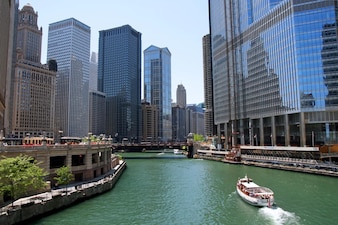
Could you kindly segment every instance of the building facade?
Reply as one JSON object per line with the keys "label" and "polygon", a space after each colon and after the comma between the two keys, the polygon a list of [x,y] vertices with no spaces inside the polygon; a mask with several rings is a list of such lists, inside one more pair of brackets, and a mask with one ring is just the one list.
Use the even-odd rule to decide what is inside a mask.
{"label": "building facade", "polygon": [[186,132],[186,106],[187,108],[186,100],[186,90],[182,83],[177,86],[176,93],[176,104],[172,103],[172,140],[178,142],[182,142],[186,140],[187,133]]}
{"label": "building facade", "polygon": [[21,52],[23,58],[29,61],[34,62],[41,63],[41,56],[42,34],[42,27],[38,28],[38,13],[34,11],[33,7],[27,3],[19,12],[18,16],[17,39],[17,48],[20,48]]}
{"label": "building facade", "polygon": [[103,93],[98,91],[90,90],[89,95],[89,132],[95,135],[105,134],[106,130],[106,95]]}
{"label": "building facade", "polygon": [[55,111],[55,129],[63,132],[63,136],[75,136],[82,137],[87,135],[89,130],[89,106],[89,68],[90,46],[90,37],[91,31],[90,27],[73,18],[53,23],[49,25],[48,37],[47,58],[48,60],[52,59],[57,61],[58,67],[58,71],[56,81],[57,86],[56,90]]}
{"label": "building facade", "polygon": [[8,118],[9,122],[8,131],[11,137],[23,138],[27,135],[31,135],[36,136],[45,134],[49,137],[54,136],[55,79],[57,66],[56,61],[50,61],[48,65],[43,65],[40,63],[42,30],[38,28],[37,21],[38,16],[31,5],[25,5],[22,9],[18,11],[16,47],[16,56],[13,75],[10,79],[10,95],[9,97],[11,104],[8,110]]}
{"label": "building facade", "polygon": [[168,48],[160,48],[152,45],[144,50],[144,99],[152,105],[157,105],[159,114],[158,125],[158,141],[166,142],[172,139],[172,129],[171,88],[171,54]]}
{"label": "building facade", "polygon": [[211,48],[210,34],[204,36],[202,40],[203,44],[203,62],[204,84],[204,96],[205,114],[204,118],[205,124],[205,135],[209,137],[211,137],[217,135],[217,132],[215,124],[214,126],[213,104],[213,84],[212,69]]}
{"label": "building facade", "polygon": [[186,108],[183,108],[181,107],[177,104],[173,104],[172,109],[172,141],[175,142],[182,142],[186,141],[187,134],[186,131]]}
{"label": "building facade", "polygon": [[141,33],[135,30],[129,25],[123,26],[107,30],[103,30],[99,32],[98,74],[98,91],[102,92],[106,94],[106,134],[115,137],[120,141],[123,139],[134,139],[139,140],[141,137],[141,76]]}
{"label": "building facade", "polygon": [[15,66],[15,76],[13,88],[12,104],[11,127],[11,135],[18,138],[22,138],[28,136],[36,136],[45,135],[49,137],[54,137],[55,130],[54,129],[55,100],[56,74],[56,62],[52,61],[47,65],[43,65],[40,63],[36,63],[23,59],[18,59]]}
{"label": "building facade", "polygon": [[152,143],[157,141],[158,129],[158,118],[159,120],[158,113],[158,107],[147,102],[142,102],[142,140],[140,141],[146,142],[150,142]]}
{"label": "building facade", "polygon": [[12,62],[13,44],[14,40],[10,37],[14,36],[15,29],[14,25],[16,9],[18,7],[15,0],[11,0],[7,1],[0,1],[1,14],[0,27],[1,31],[0,40],[0,81],[1,79],[0,86],[0,130],[3,136],[6,132],[7,128],[5,124],[5,116],[6,107],[10,105],[7,99],[8,94],[10,87],[10,76],[12,67]]}
{"label": "building facade", "polygon": [[186,102],[186,90],[184,86],[182,85],[184,84],[180,84],[177,86],[176,93],[176,102],[178,106],[182,108],[186,108],[187,103]]}
{"label": "building facade", "polygon": [[90,60],[89,80],[89,90],[97,91],[98,75],[98,67],[97,58],[97,54],[96,52],[92,52]]}
{"label": "building facade", "polygon": [[205,135],[204,130],[204,113],[203,108],[197,105],[188,105],[186,111],[186,132],[184,133],[188,134],[191,133],[200,135],[204,136]]}
{"label": "building facade", "polygon": [[243,0],[209,0],[211,43],[214,98],[214,114],[218,135],[225,135],[227,140],[233,146],[237,144],[299,146],[312,146],[337,142],[338,120],[338,105],[337,78],[338,59],[337,36],[337,1],[332,0],[322,1],[303,0],[297,1],[285,0],[256,2]]}

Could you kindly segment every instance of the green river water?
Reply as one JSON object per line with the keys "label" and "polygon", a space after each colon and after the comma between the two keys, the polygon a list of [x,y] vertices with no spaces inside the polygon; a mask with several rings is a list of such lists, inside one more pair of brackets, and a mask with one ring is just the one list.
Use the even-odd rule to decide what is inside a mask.
{"label": "green river water", "polygon": [[[179,225],[188,224],[238,224],[243,225],[284,224],[321,225],[338,224],[338,178],[293,172],[229,164],[199,159],[161,158],[169,153],[151,153],[160,157],[156,159],[125,159],[128,167],[112,190],[106,193],[51,215],[29,223],[33,225],[50,225],[59,224],[66,225],[117,224],[121,225],[140,224],[175,224]],[[272,208],[259,208],[249,205],[241,200],[235,191],[236,180],[246,174],[253,179],[255,183],[268,187],[274,191],[276,205]],[[126,157],[136,153],[125,153]]]}

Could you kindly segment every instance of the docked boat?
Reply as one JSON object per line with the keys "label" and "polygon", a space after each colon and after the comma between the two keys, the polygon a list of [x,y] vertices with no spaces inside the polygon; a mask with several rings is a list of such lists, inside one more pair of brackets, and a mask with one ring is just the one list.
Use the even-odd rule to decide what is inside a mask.
{"label": "docked boat", "polygon": [[239,178],[236,186],[237,192],[242,199],[246,202],[254,206],[265,207],[263,206],[271,207],[274,203],[274,195],[273,191],[266,187],[264,187],[260,186],[255,183],[254,183],[252,179],[246,176],[243,178]]}
{"label": "docked boat", "polygon": [[182,154],[182,152],[178,149],[174,149],[174,154]]}

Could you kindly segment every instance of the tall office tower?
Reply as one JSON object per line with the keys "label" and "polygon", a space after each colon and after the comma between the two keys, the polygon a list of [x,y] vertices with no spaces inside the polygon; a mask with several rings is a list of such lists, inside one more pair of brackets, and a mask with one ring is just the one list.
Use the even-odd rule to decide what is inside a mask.
{"label": "tall office tower", "polygon": [[37,136],[44,135],[48,137],[54,137],[55,132],[54,127],[55,103],[55,85],[57,65],[56,62],[51,60],[48,65],[42,65],[42,64],[23,59],[20,55],[22,53],[18,53],[18,60],[16,61],[13,93],[12,100],[11,130],[11,134],[18,138],[22,138],[28,135],[31,136]]}
{"label": "tall office tower", "polygon": [[[37,15],[34,10],[30,5],[26,5],[19,11],[18,16],[16,47],[16,57],[14,69],[14,74],[11,78],[11,93],[9,98],[11,103],[8,117],[9,123],[8,129],[11,135],[20,138],[24,137],[28,134],[36,136],[44,134],[52,138],[54,134],[54,115],[55,79],[57,66],[55,61],[50,61],[48,65],[43,65],[39,62],[41,51],[41,44],[42,32],[34,33],[35,29],[37,30]],[[40,47],[35,45],[40,43]],[[38,57],[31,57],[33,55]],[[32,31],[34,34],[29,33]]]}
{"label": "tall office tower", "polygon": [[103,30],[99,32],[99,46],[98,69],[98,90],[106,94],[107,109],[106,122],[106,134],[115,137],[119,140],[126,138],[130,140],[137,141],[141,138],[141,57],[141,34],[128,25],[123,26],[107,30]]}
{"label": "tall office tower", "polygon": [[185,87],[181,84],[179,84],[176,91],[176,102],[179,107],[184,108],[186,107],[186,91]]}
{"label": "tall office tower", "polygon": [[73,18],[53,23],[49,25],[48,40],[47,58],[57,60],[58,66],[56,95],[55,120],[55,128],[60,131],[62,131],[64,136],[75,136],[82,137],[87,135],[89,130],[89,111],[88,107],[89,103],[89,68],[90,46],[90,27]]}
{"label": "tall office tower", "polygon": [[211,49],[210,34],[204,36],[202,40],[203,44],[203,61],[204,83],[204,89],[205,121],[205,135],[210,137],[216,135],[217,133],[216,126],[214,125],[213,104],[213,85],[212,70],[212,66]]}
{"label": "tall office tower", "polygon": [[181,107],[177,104],[173,104],[172,109],[172,140],[178,142],[182,142],[186,141],[186,137],[188,133],[186,133],[186,107],[184,108]]}
{"label": "tall office tower", "polygon": [[158,141],[162,141],[166,142],[172,139],[172,123],[171,94],[171,54],[168,48],[159,48],[152,45],[144,50],[144,99],[152,105],[157,105],[159,113],[158,128]]}
{"label": "tall office tower", "polygon": [[153,105],[149,105],[151,104],[147,102],[142,102],[142,141],[148,142],[152,142],[157,141],[158,129],[158,110],[157,106]]}
{"label": "tall office tower", "polygon": [[98,53],[92,52],[90,60],[89,77],[89,90],[92,90],[97,91],[97,87],[98,73],[97,75],[98,71],[97,54]]}
{"label": "tall office tower", "polygon": [[269,1],[223,0],[214,1],[209,0],[210,25],[214,98],[214,117],[218,135],[225,135],[232,145],[240,144],[300,146],[311,146],[325,144],[336,143],[338,126],[338,93],[336,85],[338,81],[337,73],[338,63],[337,32],[337,1],[332,0],[322,1],[293,1],[289,0]]}
{"label": "tall office tower", "polygon": [[37,19],[38,21],[38,13],[34,11],[33,7],[27,4],[19,12],[18,22],[17,35],[17,47],[21,49],[22,53],[24,59],[34,62],[41,63],[41,55],[42,33],[42,27],[38,28]]}
{"label": "tall office tower", "polygon": [[15,18],[15,13],[17,5],[15,0],[11,0],[7,1],[0,1],[1,16],[0,25],[1,34],[0,37],[0,98],[0,138],[2,138],[6,133],[5,127],[7,129],[5,125],[5,119],[5,115],[6,107],[11,104],[7,99],[8,93],[10,86],[10,77],[12,65],[13,42],[13,38],[15,30],[14,24]]}

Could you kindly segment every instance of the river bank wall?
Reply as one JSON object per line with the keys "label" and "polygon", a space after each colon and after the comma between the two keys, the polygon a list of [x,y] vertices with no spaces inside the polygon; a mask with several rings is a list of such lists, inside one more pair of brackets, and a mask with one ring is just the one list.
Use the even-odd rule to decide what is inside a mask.
{"label": "river bank wall", "polygon": [[119,165],[115,167],[113,173],[108,173],[102,178],[95,181],[68,187],[66,189],[52,190],[51,192],[47,192],[16,201],[13,206],[11,205],[2,208],[0,212],[0,225],[15,225],[24,224],[28,221],[44,215],[52,213],[59,210],[64,209],[70,206],[108,191],[112,189],[120,177],[127,166],[125,161],[122,161]]}

